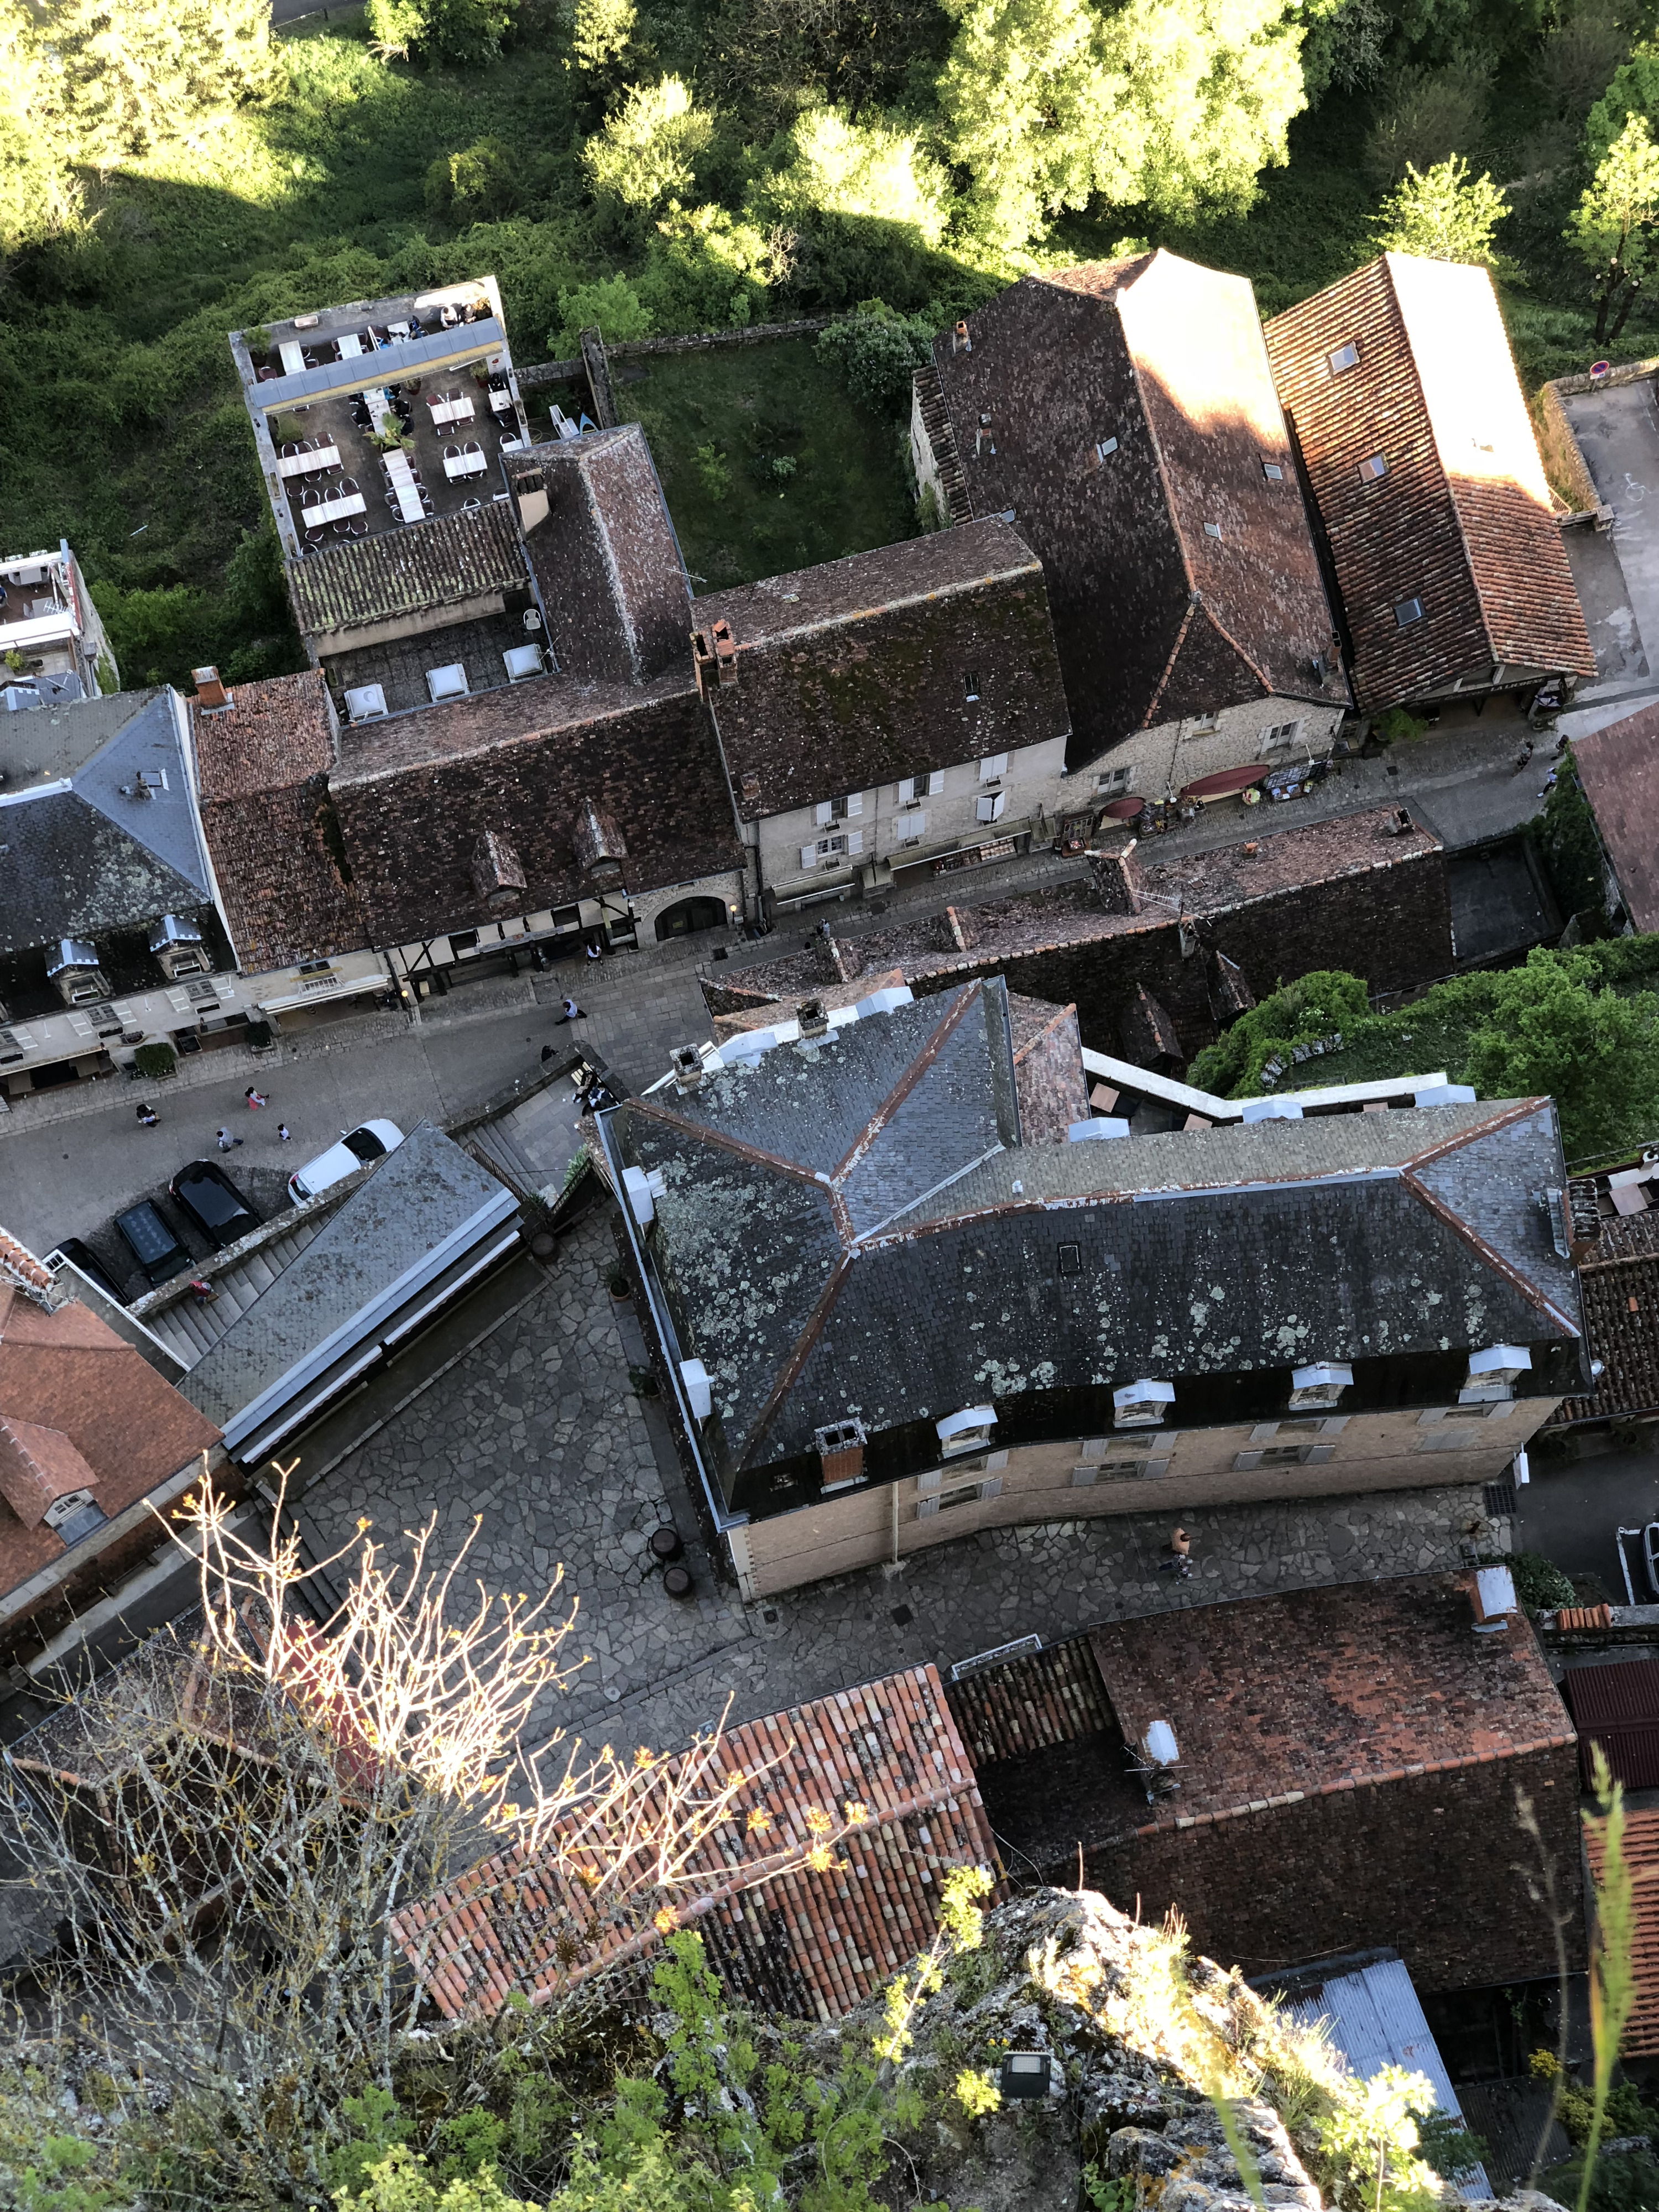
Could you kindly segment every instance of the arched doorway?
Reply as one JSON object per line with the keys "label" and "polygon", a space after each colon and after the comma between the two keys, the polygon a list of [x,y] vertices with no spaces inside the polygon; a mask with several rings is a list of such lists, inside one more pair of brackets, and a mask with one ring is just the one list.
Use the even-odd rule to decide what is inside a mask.
{"label": "arched doorway", "polygon": [[659,914],[655,925],[656,939],[659,942],[724,926],[729,918],[725,902],[713,896],[696,896],[675,902]]}

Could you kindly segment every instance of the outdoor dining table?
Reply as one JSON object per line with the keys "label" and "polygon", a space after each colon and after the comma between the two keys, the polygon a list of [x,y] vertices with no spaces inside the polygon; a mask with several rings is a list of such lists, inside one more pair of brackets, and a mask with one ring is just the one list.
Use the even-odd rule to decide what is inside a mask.
{"label": "outdoor dining table", "polygon": [[302,521],[309,527],[366,513],[366,501],[361,492],[325,501],[316,506],[302,507]]}
{"label": "outdoor dining table", "polygon": [[279,457],[279,474],[284,477],[309,475],[339,464],[337,447],[329,444],[318,448],[303,451],[292,455]]}
{"label": "outdoor dining table", "polygon": [[491,389],[489,401],[492,410],[497,413],[510,412],[513,407],[513,396],[508,389]]}
{"label": "outdoor dining table", "polygon": [[343,333],[337,340],[339,355],[342,360],[357,357],[365,351],[362,339],[356,333]]}
{"label": "outdoor dining table", "polygon": [[365,390],[361,395],[369,412],[372,428],[378,432],[386,416],[391,413],[390,402],[386,387],[372,387]]}
{"label": "outdoor dining table", "polygon": [[285,374],[295,375],[302,374],[306,367],[302,348],[297,342],[288,342],[279,346],[279,355]]}
{"label": "outdoor dining table", "polygon": [[402,519],[407,523],[423,519],[424,508],[419,488],[415,483],[408,457],[399,449],[386,456],[386,475]]}
{"label": "outdoor dining table", "polygon": [[431,418],[435,427],[474,418],[474,404],[471,397],[461,395],[446,398],[434,403],[431,407]]}
{"label": "outdoor dining table", "polygon": [[487,464],[486,456],[480,451],[473,453],[460,453],[453,456],[446,455],[444,464],[447,475],[453,480],[484,472]]}

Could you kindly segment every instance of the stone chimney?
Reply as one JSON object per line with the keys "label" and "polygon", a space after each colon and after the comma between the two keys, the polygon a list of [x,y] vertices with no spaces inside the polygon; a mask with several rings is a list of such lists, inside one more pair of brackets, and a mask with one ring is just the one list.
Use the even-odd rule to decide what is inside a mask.
{"label": "stone chimney", "polygon": [[671,1054],[671,1064],[678,1092],[681,1095],[690,1095],[700,1088],[706,1076],[702,1059],[694,1047],[684,1046],[673,1048]]}
{"label": "stone chimney", "polygon": [[802,1000],[797,1011],[801,1038],[815,1038],[826,1035],[830,1027],[827,1006],[821,996],[814,996]]}
{"label": "stone chimney", "polygon": [[210,665],[192,669],[192,676],[197,688],[193,702],[200,711],[215,711],[234,706],[234,696],[222,684],[216,665]]}

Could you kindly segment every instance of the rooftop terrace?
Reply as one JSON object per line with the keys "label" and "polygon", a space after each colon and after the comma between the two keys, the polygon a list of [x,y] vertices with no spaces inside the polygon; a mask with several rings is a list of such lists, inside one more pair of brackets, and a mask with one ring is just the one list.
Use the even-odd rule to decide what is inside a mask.
{"label": "rooftop terrace", "polygon": [[430,519],[476,511],[503,497],[498,457],[529,442],[494,279],[488,277],[432,292],[349,304],[230,337],[275,518],[291,563],[347,540],[417,527]]}

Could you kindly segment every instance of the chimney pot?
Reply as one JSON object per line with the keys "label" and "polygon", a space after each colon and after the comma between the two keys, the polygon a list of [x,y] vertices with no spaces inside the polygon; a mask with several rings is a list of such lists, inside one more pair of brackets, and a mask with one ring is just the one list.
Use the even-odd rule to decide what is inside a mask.
{"label": "chimney pot", "polygon": [[693,1047],[679,1047],[671,1052],[671,1064],[678,1091],[682,1095],[689,1095],[697,1090],[704,1080],[704,1066],[701,1056]]}
{"label": "chimney pot", "polygon": [[803,1039],[821,1036],[827,1033],[830,1025],[827,1008],[822,997],[811,997],[801,1001],[798,1010],[799,1033]]}
{"label": "chimney pot", "polygon": [[203,709],[213,709],[224,708],[234,702],[221,679],[216,665],[193,668],[192,674],[197,689],[195,703]]}

